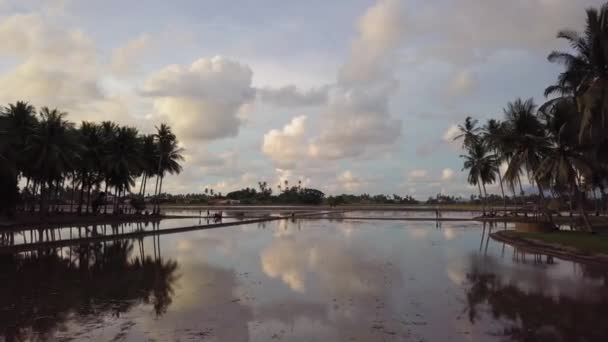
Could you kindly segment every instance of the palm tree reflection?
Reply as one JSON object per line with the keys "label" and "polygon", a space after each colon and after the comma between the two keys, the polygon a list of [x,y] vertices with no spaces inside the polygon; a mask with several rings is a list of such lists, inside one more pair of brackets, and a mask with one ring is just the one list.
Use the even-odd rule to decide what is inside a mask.
{"label": "palm tree reflection", "polygon": [[163,315],[171,303],[174,292],[173,286],[177,278],[178,263],[174,261],[146,256],[143,250],[143,241],[139,245],[139,253],[133,253],[133,241],[124,240],[110,243],[85,244],[71,248],[67,253],[56,250],[14,255],[7,255],[0,257],[0,266],[2,270],[0,284],[0,333],[7,341],[36,340],[52,339],[56,331],[62,329],[70,317],[85,318],[89,315],[99,317],[109,314],[118,316],[130,310],[134,306],[141,303],[152,306],[156,315]]}
{"label": "palm tree reflection", "polygon": [[[551,279],[535,279],[536,286],[522,288],[511,274],[510,280],[502,277],[496,264],[490,261],[491,265],[481,265],[478,259],[473,259],[471,270],[467,275],[468,287],[466,295],[468,316],[471,323],[481,323],[483,308],[488,308],[494,322],[503,325],[497,331],[489,332],[514,341],[601,341],[608,335],[608,327],[605,323],[608,319],[608,290],[604,281],[600,291],[575,291],[575,295],[561,293],[555,295],[545,287]],[[605,281],[608,272],[604,268],[601,272],[596,269],[581,265],[583,276],[593,275],[592,279]]]}

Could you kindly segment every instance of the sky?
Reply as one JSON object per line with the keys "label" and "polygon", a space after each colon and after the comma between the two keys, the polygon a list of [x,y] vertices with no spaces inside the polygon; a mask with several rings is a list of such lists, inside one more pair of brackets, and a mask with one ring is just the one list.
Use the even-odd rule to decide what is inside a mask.
{"label": "sky", "polygon": [[[565,50],[569,47],[554,37],[560,29],[582,30],[587,6],[601,6],[603,0],[338,0],[334,1],[228,0],[123,1],[119,0],[0,0],[0,104],[26,100],[38,107],[47,106],[67,112],[73,122],[111,120],[136,127],[143,133],[150,133],[162,122],[170,124],[185,151],[184,172],[166,178],[163,189],[175,193],[196,193],[208,188],[224,193],[266,181],[274,188],[285,180],[322,190],[327,194],[359,193],[412,195],[420,200],[440,193],[467,197],[478,190],[467,184],[459,144],[452,141],[457,126],[467,115],[484,120],[502,117],[502,108],[517,97],[532,97],[541,105],[544,88],[555,81],[561,66],[548,63],[546,57],[553,49]],[[498,192],[497,184],[488,191]]]}

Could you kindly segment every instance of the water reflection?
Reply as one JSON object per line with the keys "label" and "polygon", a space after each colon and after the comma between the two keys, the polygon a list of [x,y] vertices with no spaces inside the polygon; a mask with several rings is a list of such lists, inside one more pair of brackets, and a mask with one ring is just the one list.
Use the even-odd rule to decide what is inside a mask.
{"label": "water reflection", "polygon": [[132,241],[116,241],[118,242],[82,245],[60,250],[44,250],[14,255],[4,255],[0,257],[0,266],[2,278],[0,282],[0,334],[8,341],[49,340],[59,331],[65,329],[67,321],[81,317],[110,315],[118,317],[139,303],[149,304],[156,315],[162,315],[171,303],[174,290],[173,285],[177,278],[178,263],[171,260],[154,259],[149,256],[131,258],[134,246]]}
{"label": "water reflection", "polygon": [[[469,286],[467,293],[467,309],[470,322],[475,323],[484,314],[480,311],[486,306],[493,320],[502,322],[502,326],[491,333],[515,341],[605,341],[608,334],[608,327],[605,323],[608,318],[608,296],[605,289],[598,288],[594,291],[586,291],[581,288],[574,292],[566,292],[555,294],[548,293],[546,286],[553,281],[540,272],[533,277],[526,277],[530,284],[526,290],[518,282],[503,276],[497,263],[492,258],[482,260],[472,257],[471,271],[466,275]],[[594,274],[605,282],[607,273],[605,269],[601,271],[596,268],[581,265],[584,274]],[[546,264],[554,264],[553,260],[547,259]],[[537,261],[543,259],[536,257]]]}
{"label": "water reflection", "polygon": [[[488,238],[489,233],[505,227],[465,222],[418,222],[342,220],[285,220],[137,239],[128,242],[85,244],[70,248],[22,253],[1,259],[0,332],[8,339],[61,339],[142,341],[204,340],[217,341],[363,341],[530,340],[548,338],[577,341],[573,334],[584,328],[590,330],[580,336],[593,340],[608,333],[602,327],[591,332],[592,324],[608,317],[604,308],[608,294],[608,274],[605,269],[589,267],[555,258],[525,253]],[[562,321],[575,316],[564,311],[569,305],[576,306],[576,315],[591,322],[560,328]],[[549,335],[534,334],[525,329],[535,329]],[[551,312],[539,317],[546,310],[561,312],[564,316]]]}

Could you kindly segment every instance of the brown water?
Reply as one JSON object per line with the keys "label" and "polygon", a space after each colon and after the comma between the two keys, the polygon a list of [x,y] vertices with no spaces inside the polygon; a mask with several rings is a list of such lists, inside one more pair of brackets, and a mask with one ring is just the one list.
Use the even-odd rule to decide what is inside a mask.
{"label": "brown water", "polygon": [[145,238],[141,240],[111,242],[77,246],[50,252],[31,252],[0,256],[0,335],[6,340],[164,341],[530,341],[607,341],[608,334],[608,271],[540,255],[525,255],[487,237],[487,230],[477,223],[426,223],[420,222],[299,220],[294,222],[280,221]]}

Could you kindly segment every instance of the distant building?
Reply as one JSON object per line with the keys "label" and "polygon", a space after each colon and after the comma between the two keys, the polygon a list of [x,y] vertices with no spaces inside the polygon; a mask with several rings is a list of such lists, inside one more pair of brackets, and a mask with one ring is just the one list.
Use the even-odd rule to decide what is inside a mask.
{"label": "distant building", "polygon": [[241,201],[240,200],[228,199],[211,199],[209,202],[210,204],[215,205],[237,205],[241,203]]}

